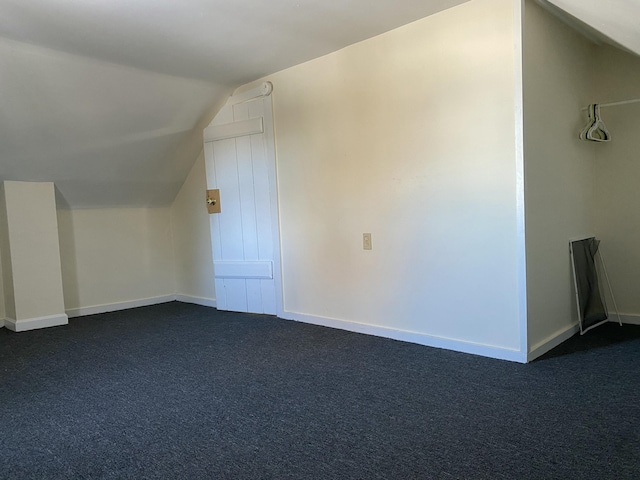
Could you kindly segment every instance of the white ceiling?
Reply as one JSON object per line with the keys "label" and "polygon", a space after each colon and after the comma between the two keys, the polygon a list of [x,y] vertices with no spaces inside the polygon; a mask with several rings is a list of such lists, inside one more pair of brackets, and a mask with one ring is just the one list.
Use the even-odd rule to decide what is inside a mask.
{"label": "white ceiling", "polygon": [[548,7],[553,13],[557,14],[572,26],[597,42],[608,43],[640,56],[640,28],[638,24],[640,17],[640,0],[538,0],[542,5]]}
{"label": "white ceiling", "polygon": [[77,208],[119,206],[164,206],[173,200],[195,158],[191,153],[179,162],[175,152],[189,143],[197,143],[202,122],[238,86],[265,75],[317,57],[467,1],[458,0],[181,0],[0,0],[0,180],[55,181],[61,204]]}
{"label": "white ceiling", "polygon": [[[234,88],[254,79],[325,54],[469,0],[225,0],[0,0],[0,180],[55,181],[60,204],[76,208],[120,206],[164,206],[172,202],[201,146],[200,130]],[[625,0],[537,0],[553,8],[578,29],[640,54],[640,31],[635,24],[640,16],[640,2]]]}

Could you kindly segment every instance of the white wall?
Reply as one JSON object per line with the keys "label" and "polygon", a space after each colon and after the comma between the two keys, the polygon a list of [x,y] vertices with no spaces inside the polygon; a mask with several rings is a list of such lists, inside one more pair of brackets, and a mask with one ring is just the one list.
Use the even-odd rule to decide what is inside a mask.
{"label": "white wall", "polygon": [[4,320],[10,312],[12,318],[15,318],[15,307],[13,303],[12,277],[10,257],[8,231],[5,196],[4,191],[4,183],[0,184],[0,318],[4,327]]}
{"label": "white wall", "polygon": [[[4,273],[2,265],[2,254],[1,252],[2,248],[0,245],[0,327],[4,326],[4,320],[6,315],[4,295],[4,289],[3,280]],[[4,229],[0,220],[0,230]],[[4,208],[0,203],[0,209]],[[2,233],[0,233],[0,237],[2,237]],[[0,244],[2,241],[0,239]],[[0,195],[2,195],[1,191]]]}
{"label": "white wall", "polygon": [[[425,337],[455,340],[451,348],[474,344],[517,352],[520,348],[518,290],[515,131],[516,46],[519,42],[518,2],[507,0],[475,0],[326,56],[267,77],[274,85],[274,110],[276,134],[285,310],[308,316],[342,320],[421,334]],[[373,251],[362,251],[362,232],[372,232]]]}
{"label": "white wall", "polygon": [[[640,281],[640,191],[638,185],[640,177],[640,103],[601,109],[602,116],[612,136],[612,142],[605,144],[595,144],[597,176],[596,189],[596,233],[602,241],[601,246],[619,308],[623,313],[634,316],[624,320],[640,321],[640,297],[637,292]],[[640,57],[607,46],[599,49],[596,58],[597,93],[589,103],[597,102],[604,103],[640,98]]]}
{"label": "white wall", "polygon": [[173,253],[170,219],[170,208],[122,208],[114,209],[58,210],[65,305],[71,316],[80,313],[76,310],[173,295],[175,291]]}
{"label": "white wall", "polygon": [[[8,320],[11,319],[13,329],[17,331],[34,328],[67,323],[63,301],[61,271],[54,185],[49,182],[16,182],[4,181],[3,242],[2,255],[6,265],[11,265],[5,271],[5,295]],[[45,325],[40,325],[46,317]]]}
{"label": "white wall", "polygon": [[175,260],[175,276],[176,294],[206,301],[210,303],[215,301],[214,277],[209,222],[205,199],[206,181],[204,156],[201,151],[185,182],[173,203],[171,210],[171,224],[172,228]]}
{"label": "white wall", "polygon": [[594,46],[576,32],[567,27],[532,1],[526,1],[524,30],[524,118],[526,234],[528,324],[529,350],[535,350],[562,333],[567,332],[577,323],[568,245],[570,238],[593,234],[594,180],[595,156],[592,144],[579,140],[578,135],[586,120],[579,114],[582,107],[592,102],[592,79]]}

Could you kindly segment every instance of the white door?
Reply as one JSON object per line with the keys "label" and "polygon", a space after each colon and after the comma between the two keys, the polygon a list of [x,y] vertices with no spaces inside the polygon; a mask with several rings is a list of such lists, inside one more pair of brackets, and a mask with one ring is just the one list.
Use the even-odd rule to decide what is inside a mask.
{"label": "white door", "polygon": [[210,215],[217,309],[256,313],[277,314],[281,313],[282,299],[280,276],[280,264],[275,157],[271,96],[271,83],[266,83],[251,92],[231,97],[204,132],[204,144],[207,178],[207,189],[220,189],[220,213]]}

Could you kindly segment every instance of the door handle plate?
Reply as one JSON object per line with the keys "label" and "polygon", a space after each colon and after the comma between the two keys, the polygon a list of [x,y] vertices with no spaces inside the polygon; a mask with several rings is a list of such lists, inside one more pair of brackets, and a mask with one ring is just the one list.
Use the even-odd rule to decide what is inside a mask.
{"label": "door handle plate", "polygon": [[221,211],[220,198],[220,194],[219,189],[210,189],[212,190],[207,190],[206,194],[207,208],[209,214],[213,214],[220,213]]}

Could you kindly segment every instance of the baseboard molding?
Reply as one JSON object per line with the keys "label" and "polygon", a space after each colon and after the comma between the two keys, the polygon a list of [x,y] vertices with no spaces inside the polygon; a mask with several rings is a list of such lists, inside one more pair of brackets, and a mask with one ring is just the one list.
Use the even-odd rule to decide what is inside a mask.
{"label": "baseboard molding", "polygon": [[134,308],[170,302],[176,300],[176,295],[168,295],[164,296],[147,298],[130,301],[107,304],[71,309],[67,310],[66,312],[69,318],[72,318],[97,314]]}
{"label": "baseboard molding", "polygon": [[[634,314],[620,314],[620,318],[623,324],[640,325],[640,315]],[[611,314],[610,312],[609,317],[609,321],[613,322],[618,323],[618,318],[616,314]]]}
{"label": "baseboard molding", "polygon": [[[560,330],[541,342],[533,346],[527,356],[529,362],[541,356],[570,338],[579,332],[579,325],[576,323]],[[640,325],[640,315],[630,314],[620,314],[620,318],[623,324]],[[609,322],[618,323],[618,315],[609,313]]]}
{"label": "baseboard molding", "polygon": [[413,343],[436,348],[440,348],[464,353],[468,353],[501,360],[506,360],[521,363],[527,363],[527,355],[523,352],[487,345],[468,342],[407,331],[335,319],[284,311],[281,318],[311,324],[334,328],[343,330]]}
{"label": "baseboard molding", "polygon": [[194,304],[209,307],[216,308],[217,304],[216,299],[212,299],[185,295],[176,295],[175,300],[180,302]]}
{"label": "baseboard molding", "polygon": [[0,328],[3,328],[5,325],[5,319],[0,319]]}
{"label": "baseboard molding", "polygon": [[64,325],[68,324],[68,316],[65,314],[58,314],[60,315],[55,315],[16,320],[11,318],[5,318],[4,323],[5,327],[15,332],[21,332],[31,330]]}
{"label": "baseboard molding", "polygon": [[530,350],[527,356],[527,361],[529,362],[541,356],[570,338],[574,335],[579,332],[579,325],[575,323],[564,328],[556,332],[542,341],[533,346]]}
{"label": "baseboard molding", "polygon": [[216,308],[217,304],[215,299],[204,298],[185,295],[165,295],[167,296],[152,297],[130,301],[122,302],[70,309],[66,311],[69,318],[73,318],[128,309],[165,303],[173,301],[178,301],[184,303],[189,303],[203,306]]}

